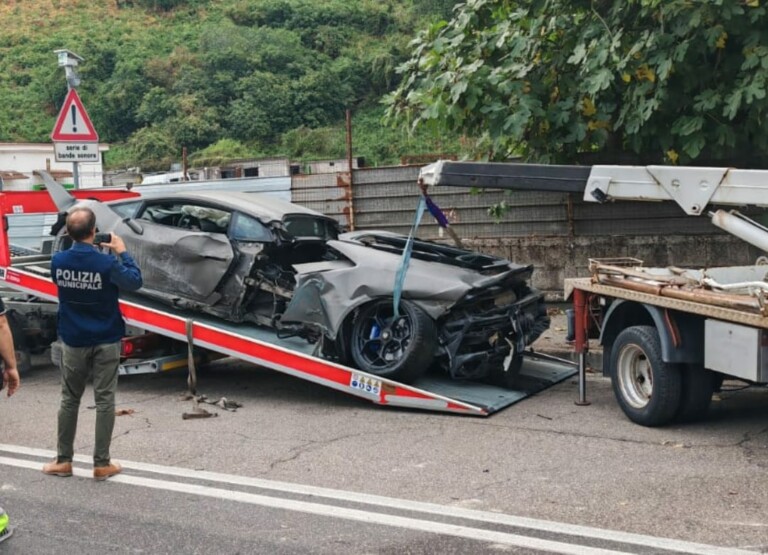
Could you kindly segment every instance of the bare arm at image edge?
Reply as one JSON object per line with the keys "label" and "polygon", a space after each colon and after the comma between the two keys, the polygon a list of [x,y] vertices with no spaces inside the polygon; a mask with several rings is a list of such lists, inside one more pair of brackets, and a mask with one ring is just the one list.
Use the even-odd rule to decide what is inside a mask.
{"label": "bare arm at image edge", "polygon": [[7,388],[7,396],[9,397],[14,394],[20,385],[20,380],[16,365],[16,359],[12,335],[7,316],[3,312],[0,316],[0,356],[4,363],[2,385],[2,389]]}

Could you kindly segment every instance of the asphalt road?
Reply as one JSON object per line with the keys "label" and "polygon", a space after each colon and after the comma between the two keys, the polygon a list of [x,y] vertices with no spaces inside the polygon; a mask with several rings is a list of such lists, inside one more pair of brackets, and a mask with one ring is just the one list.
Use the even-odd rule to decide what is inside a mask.
{"label": "asphalt road", "polygon": [[705,423],[656,429],[641,428],[626,420],[614,402],[607,379],[590,374],[588,386],[589,407],[578,407],[576,381],[569,380],[485,419],[387,408],[287,376],[234,361],[220,361],[200,379],[199,391],[214,400],[224,397],[244,404],[233,413],[210,405],[201,405],[218,417],[182,420],[193,404],[179,399],[187,384],[183,373],[121,377],[117,407],[135,412],[117,418],[112,456],[127,467],[121,476],[103,483],[90,479],[94,413],[89,389],[84,400],[77,443],[77,474],[71,478],[45,477],[39,470],[55,449],[58,373],[43,360],[26,376],[16,397],[0,399],[0,501],[16,526],[15,536],[0,546],[2,553],[410,553],[596,553],[703,553],[768,552],[768,389],[757,389],[721,394]]}

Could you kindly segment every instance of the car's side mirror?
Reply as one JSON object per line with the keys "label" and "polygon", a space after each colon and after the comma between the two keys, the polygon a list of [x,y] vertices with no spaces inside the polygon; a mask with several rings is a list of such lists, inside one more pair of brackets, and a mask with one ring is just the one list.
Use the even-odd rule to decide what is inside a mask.
{"label": "car's side mirror", "polygon": [[279,242],[289,245],[293,245],[297,243],[298,239],[294,236],[285,230],[281,228],[275,228],[277,238],[278,238]]}
{"label": "car's side mirror", "polygon": [[133,232],[139,235],[143,235],[143,227],[139,223],[134,220],[130,218],[125,218],[123,221]]}

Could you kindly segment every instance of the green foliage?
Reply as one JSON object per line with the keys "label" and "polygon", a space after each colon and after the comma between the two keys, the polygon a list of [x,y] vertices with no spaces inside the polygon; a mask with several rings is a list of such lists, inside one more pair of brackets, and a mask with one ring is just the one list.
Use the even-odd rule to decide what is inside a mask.
{"label": "green foliage", "polygon": [[104,153],[104,164],[106,167],[119,168],[127,168],[133,165],[134,155],[130,148],[125,144],[120,144],[118,145],[112,145],[110,149]]}
{"label": "green foliage", "polygon": [[190,162],[195,165],[199,166],[216,165],[224,164],[234,159],[243,159],[254,156],[254,151],[242,143],[232,139],[222,139],[197,152],[190,157]]}
{"label": "green foliage", "polygon": [[353,114],[352,127],[355,155],[364,157],[368,165],[399,165],[404,158],[416,157],[426,162],[453,156],[461,156],[467,149],[463,141],[454,134],[444,134],[438,129],[433,129],[425,126],[413,132],[401,127],[386,125],[384,121],[384,109],[380,105]]}
{"label": "green foliage", "polygon": [[[422,20],[438,17],[428,2],[407,0],[118,0],[114,2],[83,2],[79,0],[26,0],[9,6],[0,2],[0,19],[15,21],[0,36],[0,53],[9,77],[0,81],[0,94],[5,100],[5,109],[0,111],[0,141],[47,142],[56,116],[67,91],[63,73],[56,65],[53,49],[68,48],[86,59],[77,68],[83,83],[77,88],[102,141],[111,143],[114,153],[106,156],[107,167],[127,165],[166,170],[170,161],[178,161],[185,146],[191,156],[238,157],[243,147],[252,155],[285,155],[283,148],[306,159],[344,156],[344,116],[346,108],[365,115],[399,82],[395,69],[410,55],[407,45]],[[354,135],[370,164],[385,163],[422,148],[411,135],[383,128],[379,118],[372,118]],[[388,142],[376,147],[377,137]],[[442,10],[448,3],[436,0]],[[429,137],[424,148],[432,148]]]}
{"label": "green foliage", "polygon": [[246,25],[297,30],[308,38],[316,29],[331,28],[341,31],[354,29],[375,35],[381,35],[389,31],[394,23],[391,11],[392,3],[367,1],[329,0],[322,2],[310,0],[246,0],[239,3],[229,11],[230,16],[241,24]]}
{"label": "green foliage", "polygon": [[413,0],[415,14],[438,20],[445,19],[450,19],[454,8],[457,3],[455,0]]}
{"label": "green foliage", "polygon": [[151,10],[164,11],[168,11],[177,8],[196,4],[197,2],[186,0],[122,0],[123,4],[137,5],[136,6]]}
{"label": "green foliage", "polygon": [[389,117],[418,128],[426,124],[478,138],[477,150],[496,158],[521,153],[530,160],[565,163],[583,160],[611,162],[727,163],[734,165],[768,165],[768,128],[764,124],[768,110],[768,12],[762,2],[691,2],[687,0],[613,0],[586,2],[582,0],[518,1],[470,0],[458,7],[449,23],[436,23],[421,33],[414,43],[412,57],[400,67],[402,82],[387,99]]}
{"label": "green foliage", "polygon": [[142,128],[132,135],[127,145],[132,160],[142,160],[142,169],[151,170],[166,170],[174,160],[180,157],[180,152],[176,149],[176,145],[170,133],[166,130],[154,126]]}
{"label": "green foliage", "polygon": [[333,127],[316,128],[300,127],[283,134],[281,141],[281,151],[292,160],[308,160],[321,158],[338,159],[346,157],[346,141],[344,127],[331,128]]}

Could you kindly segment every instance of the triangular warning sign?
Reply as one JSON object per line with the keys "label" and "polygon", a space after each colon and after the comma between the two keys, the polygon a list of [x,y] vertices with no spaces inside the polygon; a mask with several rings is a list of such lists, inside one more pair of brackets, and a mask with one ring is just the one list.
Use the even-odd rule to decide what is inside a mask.
{"label": "triangular warning sign", "polygon": [[75,89],[71,89],[66,98],[57,118],[51,137],[52,141],[71,142],[98,142],[98,135]]}

